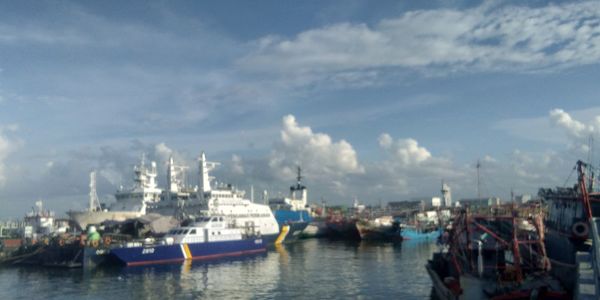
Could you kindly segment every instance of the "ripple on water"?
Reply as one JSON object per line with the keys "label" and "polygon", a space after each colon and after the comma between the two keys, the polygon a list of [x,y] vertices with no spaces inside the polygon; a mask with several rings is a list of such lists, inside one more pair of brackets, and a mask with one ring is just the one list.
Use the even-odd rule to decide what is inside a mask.
{"label": "ripple on water", "polygon": [[131,268],[110,268],[90,271],[23,267],[0,268],[0,299],[30,299],[37,296],[46,299],[202,299],[324,299],[346,298],[357,299],[429,299],[431,292],[431,283],[423,266],[437,248],[433,243],[407,243],[401,244],[334,241],[312,239],[276,248],[265,254],[249,257],[203,262]]}

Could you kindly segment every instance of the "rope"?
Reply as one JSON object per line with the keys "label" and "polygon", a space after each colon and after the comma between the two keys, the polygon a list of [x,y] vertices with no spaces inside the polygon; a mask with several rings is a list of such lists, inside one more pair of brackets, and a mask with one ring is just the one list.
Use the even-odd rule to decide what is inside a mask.
{"label": "rope", "polygon": [[576,169],[576,167],[574,166],[571,171],[571,172],[568,177],[565,181],[563,185],[563,187],[566,187],[567,184],[573,174]]}

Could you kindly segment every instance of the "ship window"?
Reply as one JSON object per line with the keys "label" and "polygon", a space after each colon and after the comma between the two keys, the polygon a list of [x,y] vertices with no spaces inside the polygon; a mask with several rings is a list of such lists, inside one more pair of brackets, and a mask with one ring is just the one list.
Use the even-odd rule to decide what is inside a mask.
{"label": "ship window", "polygon": [[187,228],[186,230],[183,230],[183,234],[187,234],[188,232]]}
{"label": "ship window", "polygon": [[192,229],[190,232],[190,234],[191,234],[195,235],[196,233],[196,229]]}

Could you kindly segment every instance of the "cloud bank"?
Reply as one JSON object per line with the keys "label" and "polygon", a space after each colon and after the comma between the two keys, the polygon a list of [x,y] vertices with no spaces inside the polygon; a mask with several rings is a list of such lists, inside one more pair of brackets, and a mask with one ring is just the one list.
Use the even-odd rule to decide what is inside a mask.
{"label": "cloud bank", "polygon": [[10,125],[6,126],[0,126],[0,185],[4,185],[6,181],[6,176],[7,170],[6,161],[11,153],[15,151],[20,147],[22,143],[21,141],[10,136],[9,134],[14,132],[18,129],[18,125]]}
{"label": "cloud bank", "polygon": [[492,6],[486,5],[466,10],[440,9],[409,11],[396,18],[385,19],[372,25],[361,23],[340,23],[304,31],[291,38],[276,36],[267,36],[257,42],[256,50],[238,61],[241,66],[254,71],[295,74],[326,73],[351,74],[355,77],[360,74],[350,72],[361,70],[372,77],[373,70],[392,67],[422,70],[433,69],[437,70],[477,72],[496,71],[534,72],[542,70],[555,70],[573,66],[597,63],[600,59],[600,3],[589,1],[531,8],[526,6]]}

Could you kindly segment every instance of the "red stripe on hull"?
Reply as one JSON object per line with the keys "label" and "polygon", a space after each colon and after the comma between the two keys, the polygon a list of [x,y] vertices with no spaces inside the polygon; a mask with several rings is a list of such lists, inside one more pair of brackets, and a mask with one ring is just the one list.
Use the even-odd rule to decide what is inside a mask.
{"label": "red stripe on hull", "polygon": [[[266,248],[261,249],[251,250],[245,251],[229,252],[229,253],[209,255],[192,257],[191,260],[201,260],[214,259],[223,257],[234,256],[240,256],[246,254],[254,254],[264,252],[266,252]],[[135,262],[127,263],[127,266],[137,266],[155,264],[164,264],[169,263],[182,262],[186,260],[183,258],[176,258],[174,259],[169,259],[150,261]]]}

